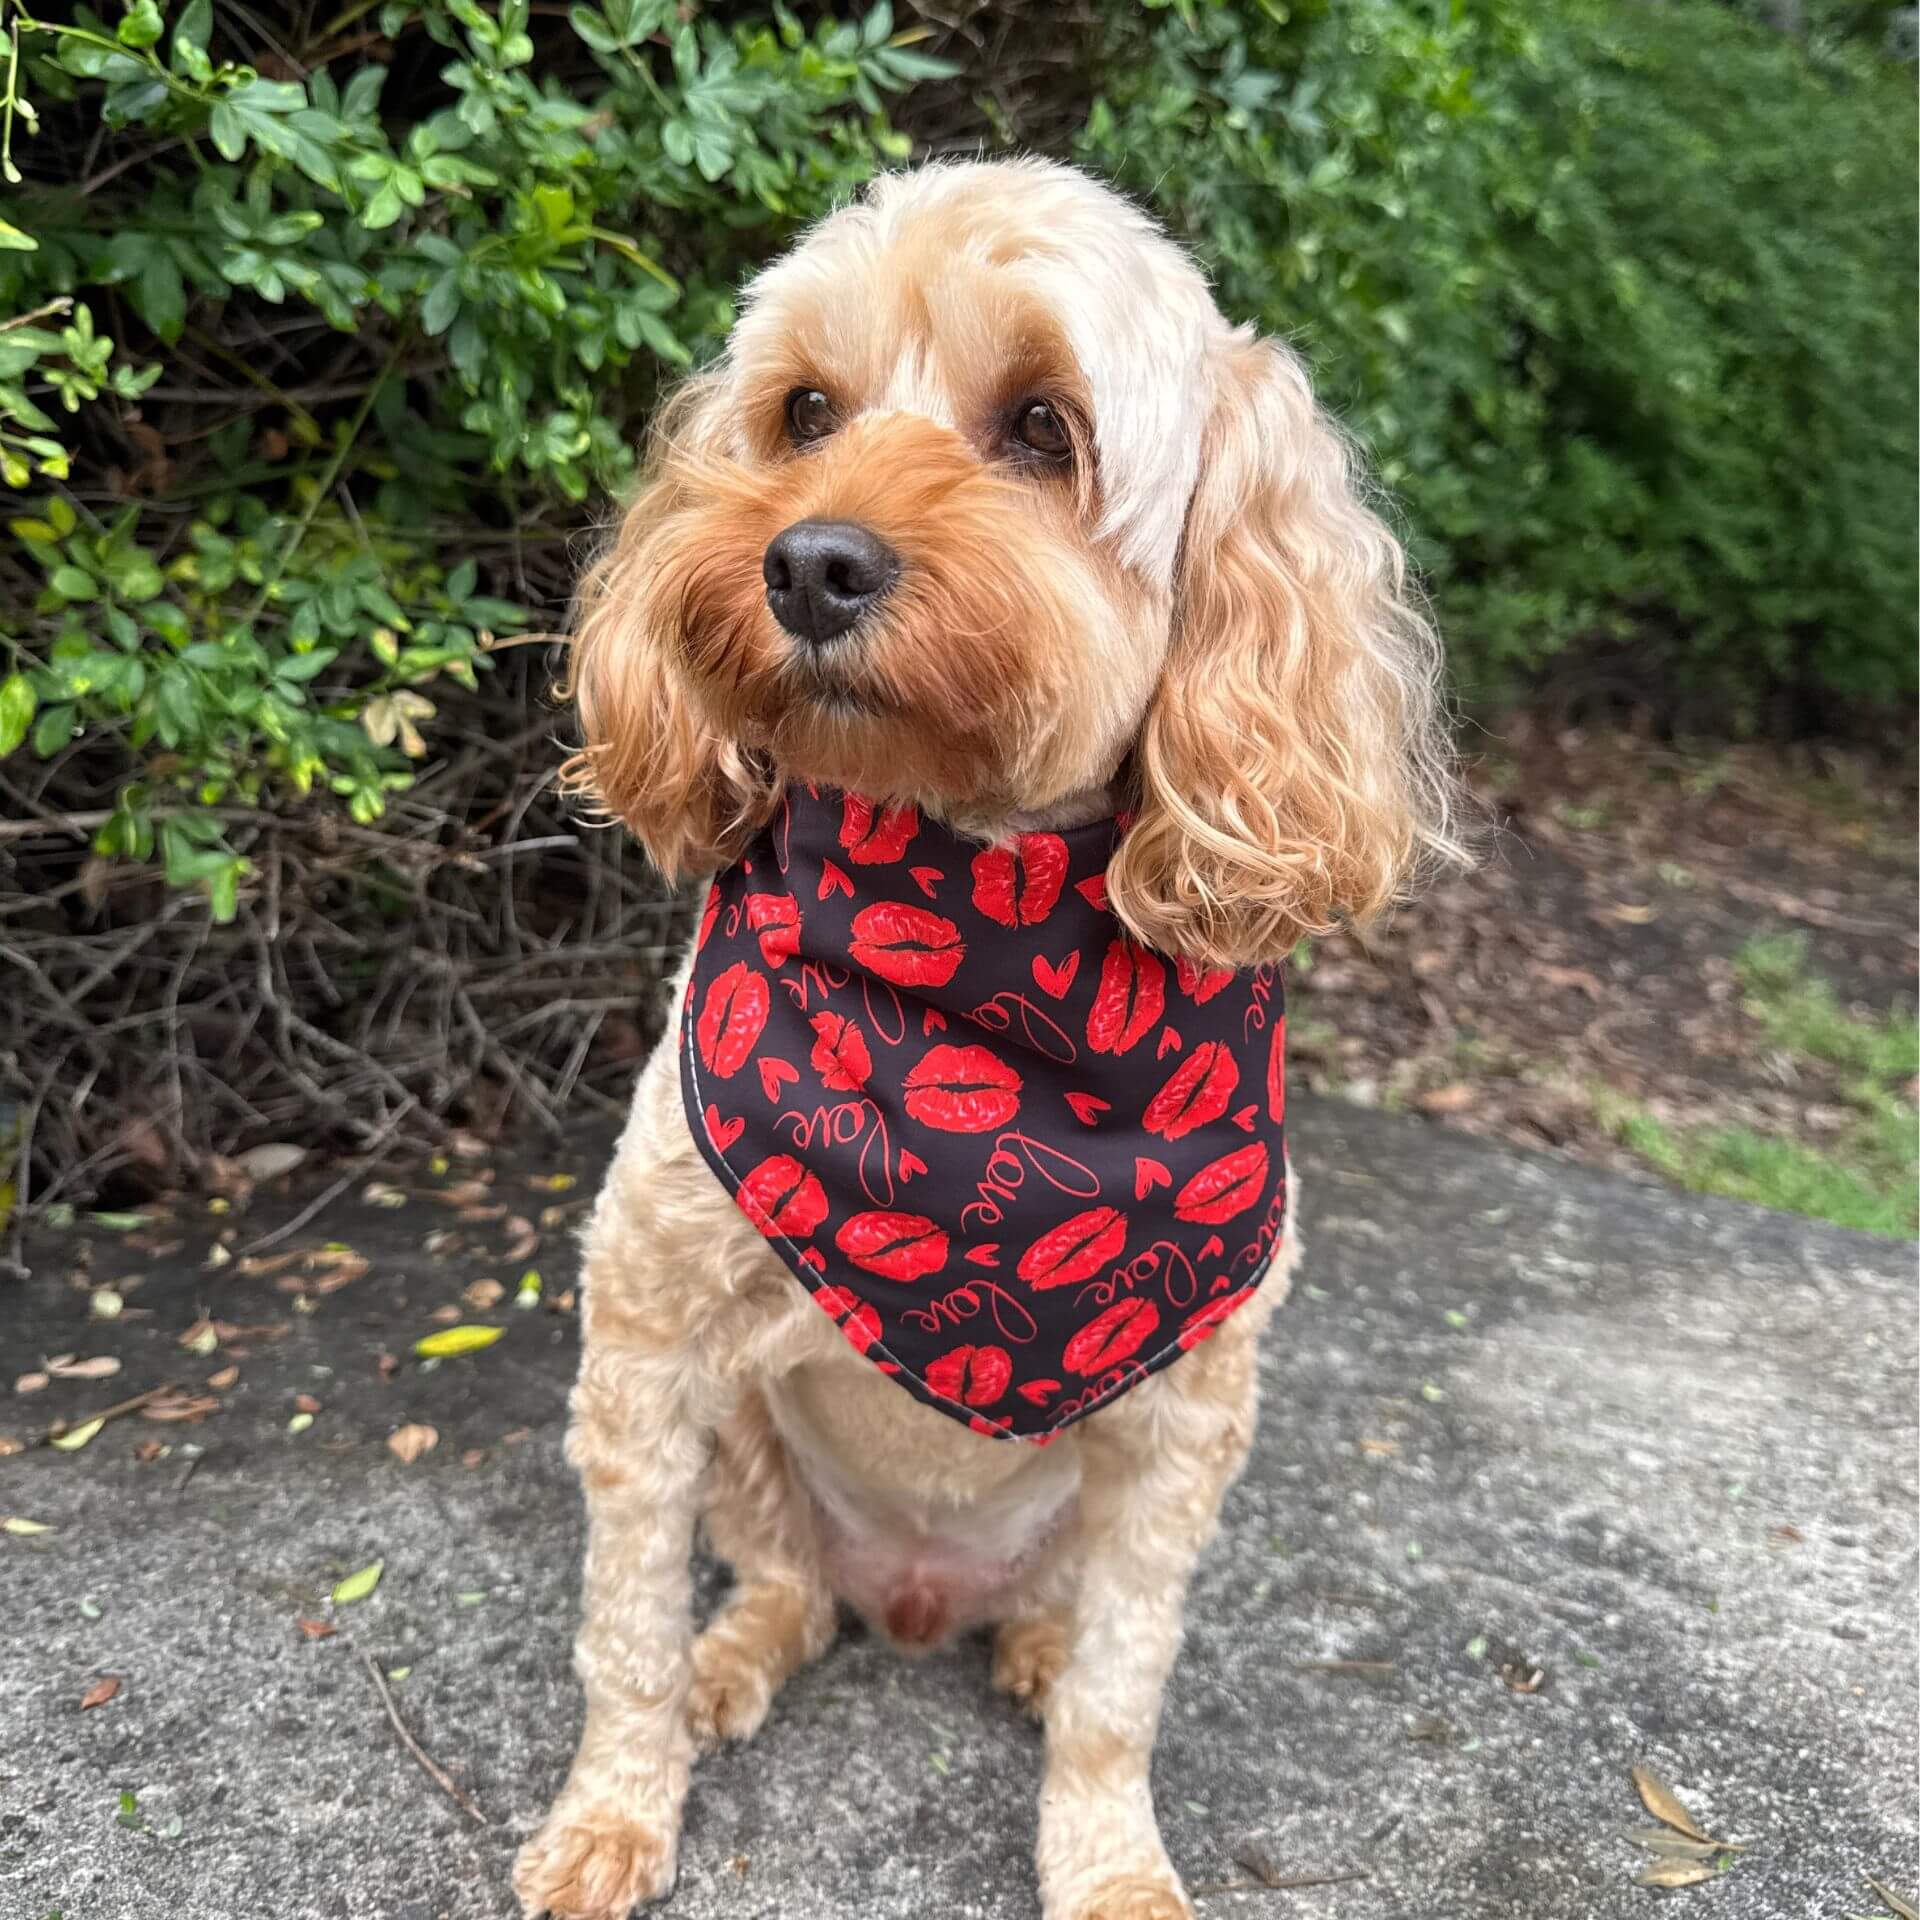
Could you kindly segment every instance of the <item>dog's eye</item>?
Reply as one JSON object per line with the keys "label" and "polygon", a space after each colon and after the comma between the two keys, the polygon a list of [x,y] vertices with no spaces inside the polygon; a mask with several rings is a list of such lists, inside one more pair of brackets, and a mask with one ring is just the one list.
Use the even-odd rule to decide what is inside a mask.
{"label": "dog's eye", "polygon": [[794,390],[787,396],[785,412],[788,431],[793,441],[801,443],[822,439],[832,432],[835,424],[832,402],[824,392],[810,388]]}
{"label": "dog's eye", "polygon": [[1023,403],[1017,410],[1013,435],[1021,445],[1050,460],[1064,460],[1070,456],[1072,449],[1071,440],[1065,424],[1053,407],[1044,401],[1034,400]]}

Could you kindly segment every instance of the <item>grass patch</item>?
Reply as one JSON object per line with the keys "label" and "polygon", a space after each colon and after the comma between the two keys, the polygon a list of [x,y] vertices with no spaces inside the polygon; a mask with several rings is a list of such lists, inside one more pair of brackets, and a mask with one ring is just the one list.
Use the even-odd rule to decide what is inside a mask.
{"label": "grass patch", "polygon": [[1852,1113],[1849,1126],[1820,1146],[1743,1127],[1672,1129],[1639,1106],[1603,1090],[1595,1094],[1595,1113],[1611,1134],[1660,1173],[1689,1189],[1741,1199],[1884,1235],[1907,1236],[1920,1229],[1920,1129],[1909,1089],[1920,1070],[1920,1026],[1911,1015],[1864,1016],[1841,1005],[1830,984],[1808,973],[1806,943],[1799,936],[1766,936],[1751,940],[1735,960],[1746,1012],[1768,1044]]}

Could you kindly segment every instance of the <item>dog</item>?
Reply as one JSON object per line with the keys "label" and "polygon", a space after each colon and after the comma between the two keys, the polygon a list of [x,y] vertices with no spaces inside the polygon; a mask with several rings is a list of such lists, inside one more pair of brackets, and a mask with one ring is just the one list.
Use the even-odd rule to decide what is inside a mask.
{"label": "dog", "polygon": [[[590,1515],[577,1665],[587,1717],[571,1773],[513,1876],[526,1914],[609,1920],[670,1893],[693,1756],[757,1731],[782,1683],[829,1647],[842,1600],[909,1651],[990,1625],[995,1682],[1039,1716],[1046,1740],[1036,1864],[1046,1920],[1186,1920],[1193,1910],[1157,1831],[1147,1774],[1189,1578],[1255,1430],[1257,1342],[1300,1252],[1290,1220],[1248,1245],[1255,1280],[1191,1316],[1170,1366],[1117,1363],[1067,1420],[1048,1411],[1064,1380],[1013,1378],[982,1322],[944,1362],[896,1362],[876,1296],[927,1323],[931,1264],[953,1319],[1035,1306],[1049,1277],[1089,1275],[1118,1244],[1106,1209],[1081,1209],[1072,1259],[967,1268],[931,1218],[875,1208],[884,1250],[822,1220],[840,1110],[872,1117],[832,1035],[877,1057],[898,1033],[984,1067],[966,1086],[907,1087],[923,1113],[957,1114],[992,1161],[974,1193],[935,1195],[949,1217],[1015,1226],[1043,1148],[1005,1144],[1007,1047],[1050,1030],[1104,1072],[1151,1012],[1180,1070],[1202,1054],[1187,1028],[1226,981],[1249,1028],[1296,941],[1381,912],[1457,842],[1437,643],[1351,453],[1288,348],[1222,318],[1196,265],[1125,197],[1069,167],[1029,160],[943,164],[881,177],[753,281],[722,360],[689,378],[659,413],[638,494],[582,590],[567,673],[585,744],[564,772],[672,878],[721,872],[773,899],[770,834],[840,833],[766,913],[715,886],[702,936],[761,945],[702,986],[691,954],[584,1237],[583,1352],[566,1442]],[[870,940],[865,1004],[846,1005],[853,974],[796,951],[799,919],[852,912],[884,873],[888,904],[967,926],[986,966],[998,951],[977,908],[1023,941],[1041,895],[1089,928],[1106,1051],[1031,982],[990,1021],[924,983],[946,965],[922,950],[904,1000],[886,943]],[[827,1127],[827,1144],[733,1175],[729,1108]],[[1168,1157],[1183,1116],[1150,1135],[1088,1093],[1074,1110],[1126,1165]],[[813,1021],[819,1091],[760,1048],[761,1081],[740,1066],[774,1015]],[[688,1566],[698,1524],[735,1579],[715,1620],[695,1636]],[[1280,1120],[1277,1000],[1268,1096],[1211,1122],[1215,1143]],[[1177,1186],[1187,1218],[1243,1205],[1214,1162]],[[1095,1291],[1144,1292],[1143,1267],[1109,1263]],[[1257,1199],[1277,1219],[1287,1180],[1278,1146]],[[865,1305],[821,1275],[826,1258],[872,1290]],[[1089,834],[1097,845],[1078,893],[1061,881]],[[925,834],[941,861],[885,849]],[[1037,980],[1068,972],[1034,947]]]}

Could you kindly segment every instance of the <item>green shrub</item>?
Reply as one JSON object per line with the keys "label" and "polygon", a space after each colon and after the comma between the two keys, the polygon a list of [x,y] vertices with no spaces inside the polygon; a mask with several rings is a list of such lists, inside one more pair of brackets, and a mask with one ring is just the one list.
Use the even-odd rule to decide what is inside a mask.
{"label": "green shrub", "polygon": [[1648,6],[1506,0],[1442,11],[1397,0],[1316,0],[1274,9],[1249,2],[1116,16],[1105,84],[1080,150],[1158,203],[1214,267],[1226,305],[1296,338],[1372,449],[1431,576],[1457,673],[1469,693],[1499,693],[1567,647],[1622,657],[1656,704],[1677,689],[1710,695],[1721,726],[1754,720],[1775,694],[1798,702],[1797,722],[1828,725],[1898,708],[1915,687],[1915,118],[1911,72],[1828,38],[1803,46],[1702,0]]}

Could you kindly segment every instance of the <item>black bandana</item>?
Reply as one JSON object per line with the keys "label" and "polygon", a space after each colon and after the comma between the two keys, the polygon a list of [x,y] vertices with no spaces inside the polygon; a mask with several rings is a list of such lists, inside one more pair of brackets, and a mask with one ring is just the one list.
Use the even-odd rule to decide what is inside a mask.
{"label": "black bandana", "polygon": [[1106,903],[1105,872],[1124,820],[982,846],[906,809],[796,786],[739,862],[716,880],[703,913],[680,1041],[681,1086],[691,1129],[717,1176],[850,1343],[912,1394],[987,1435],[1041,1442],[1198,1344],[1254,1292],[1282,1239],[1285,1210],[1283,1000],[1273,968],[1238,973],[1164,959],[1128,938]]}

